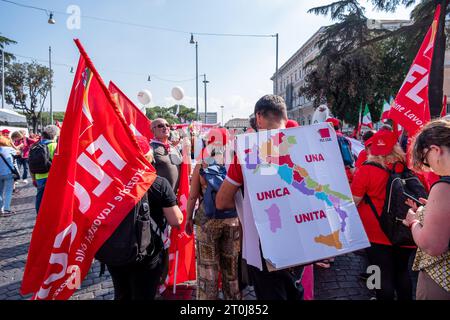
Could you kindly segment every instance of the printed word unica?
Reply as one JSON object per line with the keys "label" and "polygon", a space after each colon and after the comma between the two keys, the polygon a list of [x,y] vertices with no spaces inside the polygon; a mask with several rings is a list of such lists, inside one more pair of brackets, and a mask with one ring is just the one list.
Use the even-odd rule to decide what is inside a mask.
{"label": "printed word unica", "polygon": [[290,195],[289,189],[285,187],[284,189],[280,188],[273,190],[257,193],[257,199],[260,201],[271,199],[279,197],[284,197],[282,196]]}

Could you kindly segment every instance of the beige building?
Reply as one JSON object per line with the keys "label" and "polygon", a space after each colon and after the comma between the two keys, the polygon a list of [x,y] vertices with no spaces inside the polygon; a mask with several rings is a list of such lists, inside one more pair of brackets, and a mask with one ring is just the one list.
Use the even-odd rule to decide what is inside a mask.
{"label": "beige building", "polygon": [[249,119],[247,118],[233,118],[225,123],[224,127],[228,129],[235,129],[237,133],[238,132],[243,132],[250,126],[249,123]]}
{"label": "beige building", "polygon": [[321,27],[316,33],[303,44],[291,58],[279,68],[278,73],[277,81],[275,81],[276,73],[271,79],[274,85],[273,89],[275,94],[282,96],[285,99],[288,111],[288,117],[297,121],[302,125],[306,125],[311,124],[312,119],[312,115],[314,111],[313,103],[304,97],[299,95],[299,89],[305,84],[305,77],[311,69],[306,67],[306,64],[313,59],[319,54],[319,50],[316,44],[319,39],[324,27]]}
{"label": "beige building", "polygon": [[[312,123],[312,116],[315,110],[312,102],[299,94],[299,90],[305,83],[305,78],[312,68],[305,65],[320,53],[317,43],[325,27],[322,27],[317,31],[295,52],[293,56],[288,59],[278,70],[278,78],[276,73],[270,78],[273,82],[273,92],[283,97],[286,102],[288,110],[288,117],[298,122],[302,125],[308,125]],[[394,30],[412,23],[408,20],[377,20],[369,19],[367,23],[369,29],[381,29]],[[450,80],[448,84],[450,90]],[[450,73],[450,69],[447,71]]]}

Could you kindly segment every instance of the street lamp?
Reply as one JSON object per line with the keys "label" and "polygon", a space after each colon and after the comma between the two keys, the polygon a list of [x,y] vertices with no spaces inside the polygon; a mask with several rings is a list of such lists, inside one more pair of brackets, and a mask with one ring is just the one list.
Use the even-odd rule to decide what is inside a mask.
{"label": "street lamp", "polygon": [[5,65],[4,60],[5,62],[4,48],[2,48],[2,109],[4,108],[5,94]]}
{"label": "street lamp", "polygon": [[48,22],[50,24],[56,24],[56,21],[53,17],[53,12],[50,12]]}
{"label": "street lamp", "polygon": [[203,79],[204,87],[204,91],[205,107],[205,125],[207,122],[207,83],[208,83],[210,82],[206,80],[206,74],[203,74],[204,80]]}
{"label": "street lamp", "polygon": [[196,54],[196,119],[198,122],[198,108],[199,110],[198,101],[198,42],[196,41],[194,41],[194,37],[192,33],[191,32],[190,44],[195,44]]}
{"label": "street lamp", "polygon": [[50,71],[49,75],[50,81],[50,124],[53,124],[53,120],[52,97],[52,70],[51,57],[52,53],[51,50],[51,46],[49,46],[49,67]]}

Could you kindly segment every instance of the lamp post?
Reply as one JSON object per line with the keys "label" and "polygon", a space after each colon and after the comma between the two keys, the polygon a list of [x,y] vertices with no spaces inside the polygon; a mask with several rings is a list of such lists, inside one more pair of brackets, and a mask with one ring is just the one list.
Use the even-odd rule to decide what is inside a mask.
{"label": "lamp post", "polygon": [[50,72],[49,76],[50,80],[50,115],[50,124],[53,124],[53,117],[52,100],[52,73],[51,56],[51,46],[49,46],[49,64]]}
{"label": "lamp post", "polygon": [[4,52],[4,48],[2,48],[2,109],[4,108],[5,94],[5,62],[4,64],[5,57]]}
{"label": "lamp post", "polygon": [[207,83],[209,83],[210,82],[206,80],[206,74],[203,74],[204,80],[203,79],[204,87],[204,91],[205,107],[205,124],[207,124]]}
{"label": "lamp post", "polygon": [[276,63],[275,80],[275,90],[274,92],[276,96],[278,93],[278,51],[279,41],[279,37],[278,33],[275,34],[276,40]]}
{"label": "lamp post", "polygon": [[224,125],[224,121],[223,117],[224,113],[223,115],[224,111],[224,107],[223,104],[220,108],[222,109],[222,123],[221,121],[222,125],[223,127]]}
{"label": "lamp post", "polygon": [[[51,46],[49,46],[49,66],[50,72],[49,76],[50,80],[50,111],[50,124],[53,124],[53,117],[52,98],[52,74],[51,55]],[[48,22],[48,24],[56,24],[56,21],[53,16],[53,12],[50,12]]]}
{"label": "lamp post", "polygon": [[195,44],[196,56],[196,120],[198,121],[199,118],[198,117],[199,108],[198,101],[198,42],[194,40],[193,34],[191,34],[190,44]]}

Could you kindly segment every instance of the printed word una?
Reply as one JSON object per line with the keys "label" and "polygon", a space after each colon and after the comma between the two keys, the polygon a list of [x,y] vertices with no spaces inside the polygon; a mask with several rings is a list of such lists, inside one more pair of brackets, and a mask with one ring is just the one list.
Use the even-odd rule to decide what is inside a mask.
{"label": "printed word una", "polygon": [[312,162],[316,162],[325,161],[323,155],[321,154],[313,154],[309,155],[305,155],[305,157],[306,161],[310,163]]}

